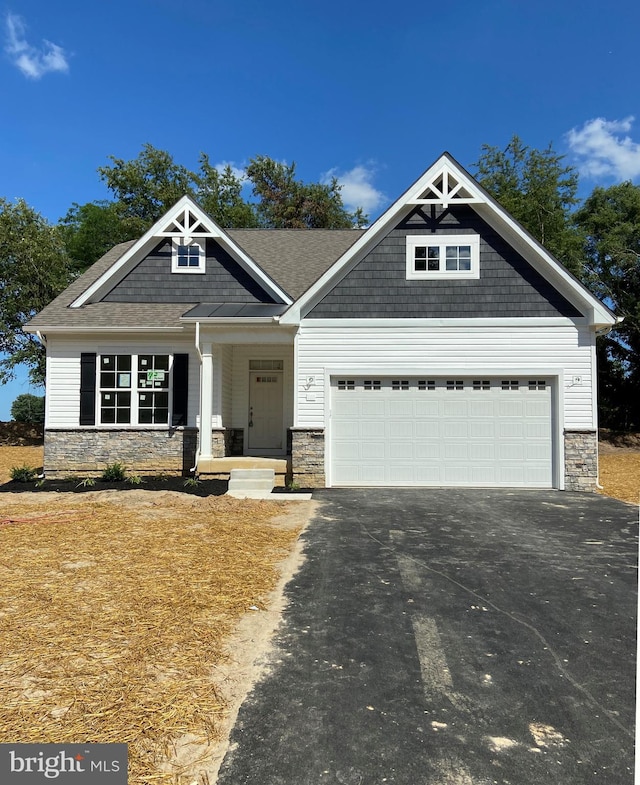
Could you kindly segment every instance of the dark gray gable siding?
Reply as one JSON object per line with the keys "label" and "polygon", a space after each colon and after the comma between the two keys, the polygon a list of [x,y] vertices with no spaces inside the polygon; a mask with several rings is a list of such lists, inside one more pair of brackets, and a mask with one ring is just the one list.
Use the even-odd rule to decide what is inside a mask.
{"label": "dark gray gable siding", "polygon": [[274,299],[265,292],[215,240],[207,239],[206,250],[206,272],[202,274],[171,273],[171,242],[164,240],[111,290],[102,300],[109,302],[152,303],[241,302],[260,302],[273,303]]}
{"label": "dark gray gable siding", "polygon": [[[427,206],[418,207],[392,231],[306,315],[310,318],[398,318],[529,317],[578,316],[582,315],[517,253],[469,206],[460,205],[448,210]],[[480,278],[476,280],[406,280],[406,236],[410,234],[431,234],[480,234]]]}

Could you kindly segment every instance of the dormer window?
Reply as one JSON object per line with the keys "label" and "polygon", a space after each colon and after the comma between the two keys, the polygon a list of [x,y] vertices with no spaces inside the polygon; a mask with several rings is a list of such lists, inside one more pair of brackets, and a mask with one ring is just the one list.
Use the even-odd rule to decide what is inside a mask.
{"label": "dormer window", "polygon": [[442,279],[479,278],[479,235],[412,235],[406,237],[406,271],[407,279]]}
{"label": "dormer window", "polygon": [[206,256],[205,251],[205,239],[195,241],[183,238],[175,238],[172,242],[172,273],[204,273]]}

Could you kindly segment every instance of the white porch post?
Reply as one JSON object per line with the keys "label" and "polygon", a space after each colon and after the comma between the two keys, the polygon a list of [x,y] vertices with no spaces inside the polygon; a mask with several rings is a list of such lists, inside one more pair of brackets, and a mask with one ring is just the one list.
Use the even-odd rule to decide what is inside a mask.
{"label": "white porch post", "polygon": [[213,354],[211,341],[202,344],[201,392],[200,399],[200,458],[207,459],[212,459],[212,425],[213,403]]}

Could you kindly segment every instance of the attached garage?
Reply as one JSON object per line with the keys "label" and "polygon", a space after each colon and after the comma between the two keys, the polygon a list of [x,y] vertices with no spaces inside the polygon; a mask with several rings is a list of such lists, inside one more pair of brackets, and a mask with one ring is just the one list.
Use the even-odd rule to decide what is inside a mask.
{"label": "attached garage", "polygon": [[453,375],[445,377],[354,377],[345,375],[331,378],[331,394],[329,483],[333,486],[451,486],[551,488],[554,484],[553,459],[553,385],[551,379],[534,377],[464,377]]}

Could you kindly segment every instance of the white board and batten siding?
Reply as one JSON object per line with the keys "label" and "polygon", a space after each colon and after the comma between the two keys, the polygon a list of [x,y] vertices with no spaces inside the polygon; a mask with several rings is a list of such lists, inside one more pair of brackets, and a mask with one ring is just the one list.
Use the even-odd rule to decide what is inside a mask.
{"label": "white board and batten siding", "polygon": [[113,354],[168,354],[185,353],[189,355],[189,378],[188,425],[195,426],[199,407],[200,362],[192,340],[161,342],[157,337],[148,339],[140,338],[134,343],[103,340],[99,342],[88,340],[50,336],[47,342],[47,391],[45,409],[45,427],[50,429],[55,428],[79,428],[80,387],[80,357],[82,353]]}
{"label": "white board and batten siding", "polygon": [[[298,338],[298,378],[296,426],[326,428],[327,484],[523,485],[535,487],[563,487],[562,429],[589,430],[596,426],[592,395],[593,367],[593,335],[587,327],[577,326],[568,320],[565,325],[403,326],[360,327],[354,324],[302,324]],[[474,449],[501,456],[492,467],[473,462]],[[492,380],[481,407],[474,395],[473,380]],[[417,384],[427,378],[438,381],[427,406]],[[364,378],[382,380],[378,399],[364,393]],[[358,382],[350,396],[338,390],[337,379],[347,377]],[[403,397],[391,389],[392,376],[411,382]],[[446,394],[446,380],[464,380],[464,391]],[[502,390],[502,380],[519,380],[520,395]],[[371,472],[359,458],[378,449],[380,461],[370,460]],[[464,434],[472,432],[483,435],[475,446],[464,444]],[[440,445],[423,440],[427,433],[442,435]],[[365,412],[372,407],[383,407],[377,416],[368,420]],[[542,389],[528,389],[532,380],[547,382]],[[509,456],[521,458],[518,468],[509,468]],[[518,425],[512,417],[520,411]],[[384,420],[385,437],[379,425]],[[485,420],[473,417],[479,412]]]}

